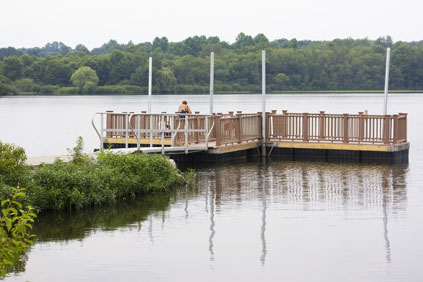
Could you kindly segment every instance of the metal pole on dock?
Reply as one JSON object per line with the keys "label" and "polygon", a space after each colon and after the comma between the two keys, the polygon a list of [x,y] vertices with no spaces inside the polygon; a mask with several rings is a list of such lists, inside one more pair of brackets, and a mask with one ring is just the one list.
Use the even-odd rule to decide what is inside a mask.
{"label": "metal pole on dock", "polygon": [[152,86],[152,57],[149,57],[149,73],[148,90],[148,113],[151,114],[151,104]]}
{"label": "metal pole on dock", "polygon": [[387,48],[386,61],[385,81],[384,94],[384,109],[383,114],[386,115],[387,113],[388,92],[389,78],[390,57],[390,48]]}
{"label": "metal pole on dock", "polygon": [[214,52],[211,52],[210,57],[210,107],[209,114],[212,115],[213,113],[213,103],[214,85]]}
{"label": "metal pole on dock", "polygon": [[266,156],[266,146],[265,142],[266,138],[266,127],[265,129],[266,121],[265,119],[266,115],[266,80],[265,82],[266,71],[265,66],[266,68],[265,61],[265,50],[262,50],[262,157]]}

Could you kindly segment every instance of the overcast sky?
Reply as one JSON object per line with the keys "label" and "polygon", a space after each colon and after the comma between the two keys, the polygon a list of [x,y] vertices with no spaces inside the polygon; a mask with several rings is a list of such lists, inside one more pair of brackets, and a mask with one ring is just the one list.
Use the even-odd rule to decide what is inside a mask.
{"label": "overcast sky", "polygon": [[221,40],[232,43],[240,32],[255,36],[259,33],[263,33],[271,40],[282,38],[289,38],[320,40],[331,40],[337,38],[364,38],[375,39],[381,36],[391,35],[395,41],[416,41],[423,40],[423,0],[278,0],[241,1],[225,0],[204,1],[198,0],[75,0],[70,1],[50,0],[2,0],[0,6],[0,47],[43,47],[47,42],[60,41],[73,48],[80,43],[91,49],[114,39],[121,43],[133,42],[137,43],[151,41],[157,36],[166,36],[171,42],[180,41],[193,35],[219,36]]}

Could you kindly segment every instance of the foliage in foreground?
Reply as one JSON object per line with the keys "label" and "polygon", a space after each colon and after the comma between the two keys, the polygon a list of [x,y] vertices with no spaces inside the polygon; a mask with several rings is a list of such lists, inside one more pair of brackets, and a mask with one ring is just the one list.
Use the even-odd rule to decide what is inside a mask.
{"label": "foliage in foreground", "polygon": [[[79,138],[75,147],[71,152],[73,159],[67,163],[57,159],[53,164],[43,164],[38,167],[30,169],[19,160],[27,158],[15,152],[22,152],[20,147],[12,147],[11,153],[5,154],[0,151],[0,156],[6,156],[4,161],[0,159],[0,164],[7,163],[18,164],[14,166],[25,171],[25,176],[19,177],[11,177],[12,172],[8,165],[0,173],[0,197],[4,198],[6,187],[11,186],[17,186],[16,181],[19,181],[20,185],[27,188],[27,201],[39,211],[49,210],[79,209],[91,206],[100,206],[104,204],[110,204],[122,199],[133,198],[137,195],[167,190],[173,186],[183,184],[184,180],[179,174],[177,169],[172,166],[166,157],[159,155],[133,154],[128,155],[111,153],[110,151],[101,151],[96,160],[90,159],[87,155],[82,153],[83,149],[83,140]],[[0,149],[10,147],[4,146]]]}
{"label": "foliage in foreground", "polygon": [[29,246],[33,244],[31,239],[35,236],[30,234],[32,228],[32,224],[36,215],[32,212],[32,208],[29,206],[24,209],[19,199],[20,198],[25,198],[24,189],[10,187],[11,194],[9,197],[1,201],[1,208],[2,212],[0,216],[0,278],[5,277],[6,274],[13,271],[14,267],[19,261],[21,257],[27,250]]}

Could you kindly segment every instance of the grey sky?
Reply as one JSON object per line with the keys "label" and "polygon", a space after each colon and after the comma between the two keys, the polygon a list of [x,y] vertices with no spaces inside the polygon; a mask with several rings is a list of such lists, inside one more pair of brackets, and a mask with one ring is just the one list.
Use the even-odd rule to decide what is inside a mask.
{"label": "grey sky", "polygon": [[282,38],[289,38],[320,40],[331,40],[335,38],[364,38],[375,39],[381,36],[391,35],[395,41],[415,41],[422,40],[423,17],[421,15],[423,8],[423,0],[352,0],[348,1],[338,0],[279,0],[242,1],[220,0],[209,1],[193,0],[157,0],[153,1],[133,0],[74,0],[70,1],[50,0],[1,0],[0,35],[0,47],[40,47],[51,41],[60,41],[73,48],[80,42],[90,49],[100,46],[111,39],[115,39],[120,43],[126,43],[131,40],[135,43],[151,41],[157,36],[165,36],[171,41],[179,41],[194,35],[219,36],[221,40],[233,42],[240,31],[253,36],[262,32],[271,40]]}

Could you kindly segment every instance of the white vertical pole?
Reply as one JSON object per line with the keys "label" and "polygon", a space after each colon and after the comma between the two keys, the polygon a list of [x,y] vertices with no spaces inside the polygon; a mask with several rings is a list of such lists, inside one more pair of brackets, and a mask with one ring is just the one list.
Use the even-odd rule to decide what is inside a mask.
{"label": "white vertical pole", "polygon": [[208,141],[209,133],[208,135],[209,127],[209,117],[207,116],[205,116],[205,138],[206,150],[208,150]]}
{"label": "white vertical pole", "polygon": [[390,57],[390,48],[387,48],[386,61],[385,81],[384,96],[384,109],[383,114],[386,115],[387,113],[388,92],[389,78]]}
{"label": "white vertical pole", "polygon": [[149,57],[149,71],[148,92],[148,113],[151,114],[151,104],[152,86],[152,57]]}
{"label": "white vertical pole", "polygon": [[265,143],[266,127],[265,129],[266,121],[265,119],[266,115],[266,80],[265,82],[266,76],[266,71],[265,66],[266,68],[265,61],[265,50],[262,50],[262,156],[264,157],[266,154],[266,147]]}
{"label": "white vertical pole", "polygon": [[[104,147],[104,139],[103,135],[104,131],[104,117],[102,112],[100,115],[101,122],[100,133],[101,138],[100,136],[100,145],[99,149],[103,149]],[[107,114],[106,117],[107,119]]]}
{"label": "white vertical pole", "polygon": [[211,52],[210,57],[210,107],[209,114],[212,115],[213,113],[213,103],[214,85],[214,52]]}

